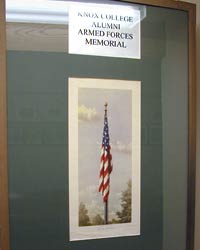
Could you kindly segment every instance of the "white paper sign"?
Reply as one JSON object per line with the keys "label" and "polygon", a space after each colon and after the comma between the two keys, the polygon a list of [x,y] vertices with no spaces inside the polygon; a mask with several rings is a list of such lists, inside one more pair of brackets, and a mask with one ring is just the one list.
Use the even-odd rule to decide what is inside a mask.
{"label": "white paper sign", "polygon": [[130,6],[112,5],[101,4],[75,3],[70,5],[69,12],[69,54],[80,54],[89,55],[106,56],[115,57],[132,58],[141,59],[140,30],[140,11]]}

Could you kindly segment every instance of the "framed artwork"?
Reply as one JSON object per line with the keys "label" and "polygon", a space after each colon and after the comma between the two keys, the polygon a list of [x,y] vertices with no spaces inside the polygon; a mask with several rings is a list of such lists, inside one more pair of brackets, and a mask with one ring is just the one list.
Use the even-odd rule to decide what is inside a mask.
{"label": "framed artwork", "polygon": [[0,6],[0,181],[0,250],[67,250],[101,250],[140,249],[156,250],[194,250],[195,167],[196,114],[195,107],[195,16],[196,10],[195,5],[179,1],[168,0],[94,1],[20,1],[6,0],[7,12],[5,14],[5,0],[1,0]]}
{"label": "framed artwork", "polygon": [[114,237],[136,235],[140,234],[140,157],[141,153],[140,144],[140,82],[136,81],[129,81],[105,79],[91,79],[69,78],[69,190],[71,190],[69,199],[70,209],[70,240],[92,239],[110,237]]}

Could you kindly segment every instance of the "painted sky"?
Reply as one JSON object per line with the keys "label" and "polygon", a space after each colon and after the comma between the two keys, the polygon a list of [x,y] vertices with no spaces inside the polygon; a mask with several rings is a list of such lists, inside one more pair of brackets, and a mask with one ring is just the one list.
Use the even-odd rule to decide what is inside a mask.
{"label": "painted sky", "polygon": [[78,134],[79,134],[78,148],[79,154],[78,162],[79,184],[79,202],[84,202],[88,210],[89,216],[92,217],[99,213],[103,218],[104,207],[101,194],[98,191],[100,160],[100,155],[104,121],[104,105],[106,101],[108,104],[108,118],[110,141],[112,149],[113,163],[113,170],[110,179],[109,214],[109,219],[116,217],[116,212],[121,210],[120,202],[121,192],[126,189],[128,180],[131,179],[132,157],[131,147],[132,139],[132,120],[131,116],[132,112],[132,95],[131,90],[103,89],[79,88],[78,92],[79,120]]}

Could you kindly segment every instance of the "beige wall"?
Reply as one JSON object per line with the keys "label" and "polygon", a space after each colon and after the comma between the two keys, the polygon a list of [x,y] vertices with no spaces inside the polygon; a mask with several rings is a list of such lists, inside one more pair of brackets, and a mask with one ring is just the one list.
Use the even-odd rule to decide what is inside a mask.
{"label": "beige wall", "polygon": [[200,250],[200,188],[199,190],[200,184],[200,136],[200,69],[199,71],[200,63],[200,0],[185,0],[183,1],[188,2],[195,3],[197,6],[197,159],[196,157],[197,163],[196,183],[196,207],[195,236],[195,250]]}

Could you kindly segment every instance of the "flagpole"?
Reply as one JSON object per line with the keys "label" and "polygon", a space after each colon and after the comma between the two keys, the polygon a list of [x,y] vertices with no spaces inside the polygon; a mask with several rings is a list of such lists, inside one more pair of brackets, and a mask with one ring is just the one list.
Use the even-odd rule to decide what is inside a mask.
{"label": "flagpole", "polygon": [[108,199],[105,203],[104,201],[104,224],[108,224]]}
{"label": "flagpole", "polygon": [[[104,224],[108,224],[108,197],[107,199],[104,203]],[[104,106],[105,106],[105,111],[104,109],[105,113],[105,117],[107,117],[107,109],[108,103],[106,102]]]}

